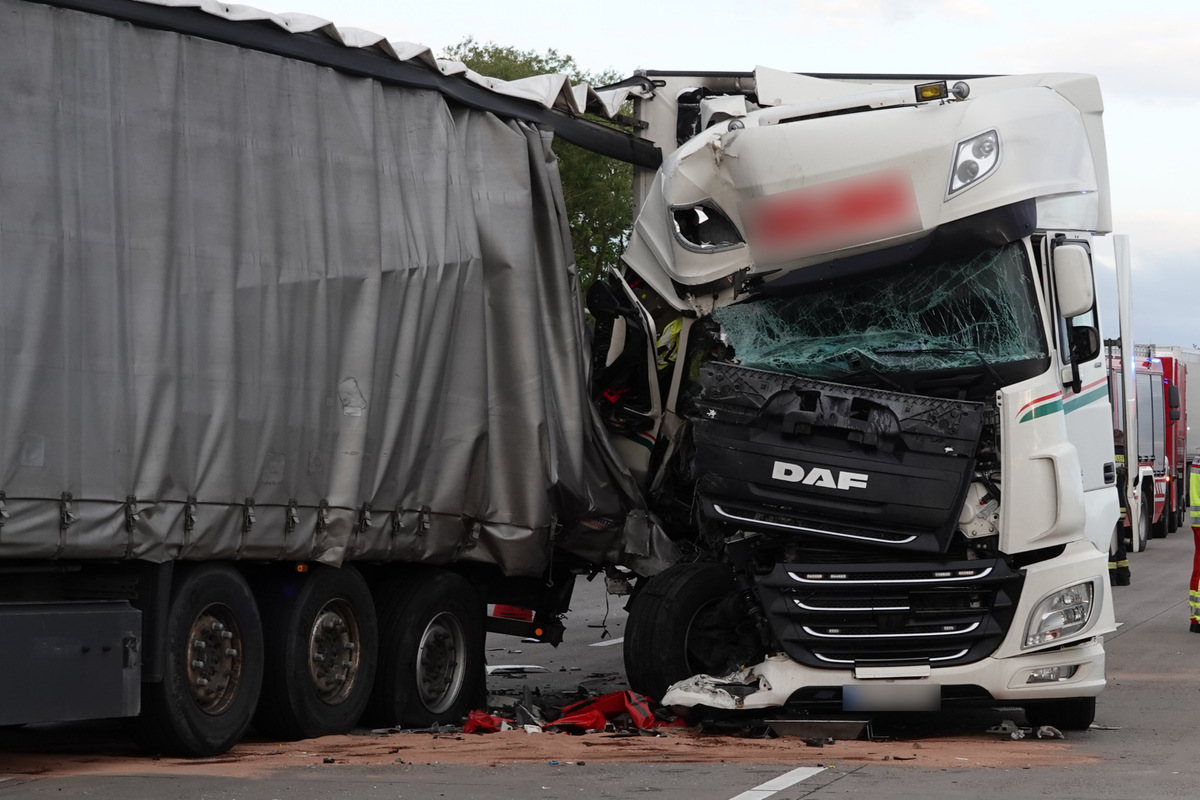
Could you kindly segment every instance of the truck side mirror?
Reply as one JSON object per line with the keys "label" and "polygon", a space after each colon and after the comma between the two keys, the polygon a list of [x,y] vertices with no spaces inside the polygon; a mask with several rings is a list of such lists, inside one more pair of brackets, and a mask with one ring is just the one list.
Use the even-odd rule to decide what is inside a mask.
{"label": "truck side mirror", "polygon": [[1073,326],[1070,331],[1069,346],[1071,359],[1074,364],[1079,364],[1098,357],[1100,352],[1100,338],[1096,328],[1089,326]]}
{"label": "truck side mirror", "polygon": [[[1174,410],[1178,410],[1181,404],[1180,399],[1180,394],[1178,385],[1173,384],[1168,387],[1167,393],[1168,407]],[[1173,419],[1177,419],[1179,417],[1173,417]]]}
{"label": "truck side mirror", "polygon": [[1094,292],[1088,251],[1080,245],[1061,245],[1053,250],[1053,264],[1057,299],[1060,316],[1069,319],[1090,310],[1094,304]]}

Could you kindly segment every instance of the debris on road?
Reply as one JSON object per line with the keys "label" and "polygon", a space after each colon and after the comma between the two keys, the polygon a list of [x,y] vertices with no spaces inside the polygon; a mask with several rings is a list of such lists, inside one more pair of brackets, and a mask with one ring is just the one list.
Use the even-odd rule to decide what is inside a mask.
{"label": "debris on road", "polygon": [[490,665],[486,667],[486,671],[489,676],[495,675],[507,677],[518,677],[523,676],[529,673],[547,673],[550,671],[544,666],[534,665],[505,664],[507,665]]}
{"label": "debris on road", "polygon": [[605,730],[608,723],[627,718],[637,729],[652,729],[662,727],[687,727],[685,722],[661,711],[656,713],[652,708],[654,700],[629,690],[625,690],[578,702],[563,708],[561,717],[546,726],[554,729],[583,732],[593,730]]}

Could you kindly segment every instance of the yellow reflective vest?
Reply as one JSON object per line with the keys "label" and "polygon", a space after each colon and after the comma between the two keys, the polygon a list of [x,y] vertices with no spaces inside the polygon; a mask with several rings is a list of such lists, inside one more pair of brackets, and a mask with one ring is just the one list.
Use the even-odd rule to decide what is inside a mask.
{"label": "yellow reflective vest", "polygon": [[1190,470],[1189,497],[1190,508],[1189,508],[1191,519],[1190,524],[1194,527],[1200,527],[1200,456],[1197,456],[1192,462]]}

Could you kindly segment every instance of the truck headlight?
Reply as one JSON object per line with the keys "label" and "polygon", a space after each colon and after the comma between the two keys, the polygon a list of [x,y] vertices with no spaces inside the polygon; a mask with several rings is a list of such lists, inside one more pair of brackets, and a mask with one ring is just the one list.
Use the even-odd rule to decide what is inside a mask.
{"label": "truck headlight", "polygon": [[675,238],[687,249],[696,252],[711,252],[723,250],[743,244],[744,240],[739,230],[726,214],[709,201],[692,205],[671,207]]}
{"label": "truck headlight", "polygon": [[961,141],[956,145],[954,158],[951,169],[947,199],[984,179],[995,170],[1000,161],[1000,139],[996,130],[990,130]]}
{"label": "truck headlight", "polygon": [[1045,598],[1037,605],[1028,622],[1023,647],[1028,648],[1043,645],[1079,632],[1087,626],[1093,607],[1095,588],[1092,581],[1087,581],[1055,592]]}

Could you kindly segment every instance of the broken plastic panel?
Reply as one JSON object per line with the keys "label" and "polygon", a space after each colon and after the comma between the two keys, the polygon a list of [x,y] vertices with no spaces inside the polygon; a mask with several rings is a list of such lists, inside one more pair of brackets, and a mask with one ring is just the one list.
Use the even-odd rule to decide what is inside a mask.
{"label": "broken plastic panel", "polygon": [[893,372],[960,368],[1045,358],[1047,353],[1024,247],[1019,243],[1012,243],[967,257],[936,261],[918,260],[888,273],[857,281],[818,287],[784,297],[770,297],[717,309],[713,315],[743,365],[819,379],[832,380],[860,371]]}

